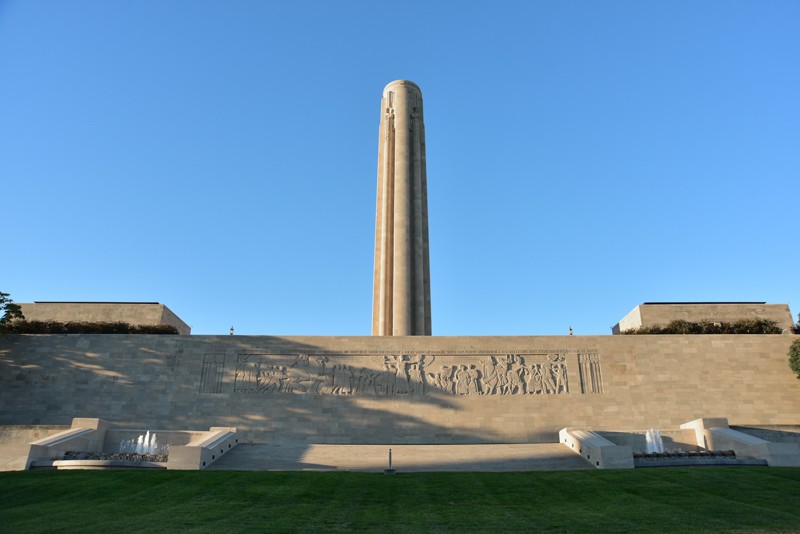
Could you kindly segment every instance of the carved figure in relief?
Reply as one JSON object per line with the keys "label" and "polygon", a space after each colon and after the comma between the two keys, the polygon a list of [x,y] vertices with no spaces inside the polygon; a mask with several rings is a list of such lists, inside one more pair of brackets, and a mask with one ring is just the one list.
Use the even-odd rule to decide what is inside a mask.
{"label": "carved figure in relief", "polygon": [[331,393],[337,395],[346,395],[351,393],[351,373],[348,365],[334,365],[331,369],[333,374],[332,381],[332,389]]}
{"label": "carved figure in relief", "polygon": [[506,392],[509,394],[520,394],[524,393],[525,387],[525,370],[521,363],[521,358],[517,355],[507,355],[507,367],[508,369],[506,375],[507,379]]}
{"label": "carved figure in relief", "polygon": [[522,365],[519,370],[520,379],[521,383],[520,390],[520,394],[527,394],[527,386],[529,379],[530,373],[530,369],[526,366]]}
{"label": "carved figure in relief", "polygon": [[333,390],[334,384],[334,366],[329,367],[331,368],[326,369],[326,373],[324,376],[324,381],[321,390],[321,394],[331,394]]}
{"label": "carved figure in relief", "polygon": [[259,379],[261,372],[260,366],[260,362],[254,363],[250,362],[248,368],[247,378],[247,382],[249,386],[249,390],[254,391],[258,389],[259,383]]}
{"label": "carved figure in relief", "polygon": [[445,365],[440,368],[440,372],[434,377],[434,383],[442,390],[453,395],[454,391],[454,380],[455,366],[447,366]]}
{"label": "carved figure in relief", "polygon": [[508,377],[509,366],[507,361],[503,361],[498,358],[497,369],[497,373],[498,381],[497,388],[498,394],[506,395],[509,391],[508,382],[509,384]]}
{"label": "carved figure in relief", "polygon": [[424,383],[421,368],[422,364],[417,362],[408,363],[409,387],[409,393],[415,395],[419,394],[420,395],[424,394]]}
{"label": "carved figure in relief", "polygon": [[351,394],[355,395],[361,392],[367,393],[370,388],[372,388],[374,394],[378,394],[376,383],[376,379],[379,377],[379,373],[363,367],[357,370],[352,369],[352,379]]}
{"label": "carved figure in relief", "polygon": [[310,373],[308,380],[310,382],[309,391],[310,392],[316,395],[323,394],[323,385],[327,377],[318,375],[312,377]]}
{"label": "carved figure in relief", "polygon": [[[444,390],[458,395],[481,394],[481,374],[474,364],[470,365],[452,366],[452,378],[450,379],[454,384],[453,390],[446,386]],[[447,366],[443,366],[443,372],[440,376],[447,377]],[[445,383],[445,386],[449,385]]]}
{"label": "carved figure in relief", "polygon": [[349,394],[353,395],[358,394],[361,389],[363,382],[365,378],[363,372],[363,368],[359,369],[353,368],[355,367],[347,366],[350,374],[350,383]]}
{"label": "carved figure in relief", "polygon": [[248,391],[254,392],[258,390],[260,384],[261,370],[260,365],[260,361],[255,363],[250,363],[248,366],[247,377]]}
{"label": "carved figure in relief", "polygon": [[257,372],[256,379],[256,392],[262,393],[266,392],[270,392],[274,389],[277,389],[276,378],[276,373],[274,366],[266,367],[262,370],[259,361],[256,365]]}
{"label": "carved figure in relief", "polygon": [[351,366],[347,365],[342,365],[343,377],[344,382],[346,387],[346,394],[353,394],[355,390],[356,382],[356,375],[355,371]]}
{"label": "carved figure in relief", "polygon": [[469,392],[469,386],[468,384],[470,379],[466,364],[458,367],[455,374],[455,393],[458,395],[467,395]]}
{"label": "carved figure in relief", "polygon": [[279,366],[273,364],[264,374],[268,384],[269,392],[277,392],[281,391],[281,387],[282,374]]}
{"label": "carved figure in relief", "polygon": [[287,366],[277,366],[277,370],[276,374],[278,382],[278,392],[284,392],[288,390],[288,386],[290,379],[288,372]]}
{"label": "carved figure in relief", "polygon": [[360,386],[365,393],[371,389],[372,393],[379,396],[378,384],[378,380],[380,377],[380,373],[376,371],[362,367],[360,374],[361,377]]}
{"label": "carved figure in relief", "polygon": [[556,384],[557,388],[557,393],[568,393],[568,384],[567,369],[565,363],[559,363],[557,371],[557,380]]}
{"label": "carved figure in relief", "polygon": [[414,395],[420,392],[421,380],[421,376],[419,375],[421,362],[424,357],[416,356],[403,357],[408,359],[404,363],[406,381],[409,395]]}
{"label": "carved figure in relief", "polygon": [[385,356],[384,359],[383,386],[384,394],[388,396],[395,394],[395,385],[397,380],[398,366],[397,361],[392,356]]}
{"label": "carved figure in relief", "polygon": [[528,381],[527,392],[531,394],[542,394],[544,389],[543,382],[543,378],[542,374],[541,365],[537,364],[533,364],[530,368],[530,372],[528,377]]}
{"label": "carved figure in relief", "polygon": [[289,393],[296,393],[301,394],[307,392],[307,387],[306,383],[312,380],[308,378],[296,377],[289,383],[287,391]]}
{"label": "carved figure in relief", "polygon": [[545,365],[543,370],[544,374],[544,378],[545,392],[548,394],[553,394],[557,393],[557,378],[558,368],[557,364],[550,364],[549,366]]}
{"label": "carved figure in relief", "polygon": [[468,394],[480,394],[479,386],[480,384],[480,373],[477,369],[475,365],[470,365],[467,370],[467,374],[469,379],[468,384]]}
{"label": "carved figure in relief", "polygon": [[439,373],[428,373],[427,382],[435,387],[441,388],[441,382],[440,378]]}
{"label": "carved figure in relief", "polygon": [[326,365],[329,360],[328,356],[320,356],[315,358],[318,365],[318,376],[326,376],[327,374]]}
{"label": "carved figure in relief", "polygon": [[266,369],[262,371],[261,369],[260,362],[256,362],[253,366],[252,372],[253,380],[253,389],[255,392],[259,392],[264,388],[262,387],[266,380],[267,374],[266,376],[267,371]]}
{"label": "carved figure in relief", "polygon": [[309,356],[310,355],[300,354],[297,355],[295,361],[291,365],[292,368],[299,367],[310,367]]}
{"label": "carved figure in relief", "polygon": [[256,383],[256,367],[249,359],[246,355],[239,355],[234,378],[234,391],[246,391],[250,392],[254,391]]}
{"label": "carved figure in relief", "polygon": [[402,355],[400,356],[395,356],[398,370],[397,372],[395,384],[395,395],[404,395],[409,393],[408,361],[408,355]]}
{"label": "carved figure in relief", "polygon": [[497,365],[497,361],[493,355],[490,360],[483,362],[483,394],[487,395],[496,394],[499,383],[499,377]]}
{"label": "carved figure in relief", "polygon": [[362,389],[363,383],[365,379],[364,368],[357,369],[353,367],[350,367],[350,394],[355,395],[359,393]]}
{"label": "carved figure in relief", "polygon": [[422,395],[426,394],[427,377],[426,368],[434,362],[436,358],[435,356],[418,355],[410,357],[406,365],[408,380],[409,394]]}

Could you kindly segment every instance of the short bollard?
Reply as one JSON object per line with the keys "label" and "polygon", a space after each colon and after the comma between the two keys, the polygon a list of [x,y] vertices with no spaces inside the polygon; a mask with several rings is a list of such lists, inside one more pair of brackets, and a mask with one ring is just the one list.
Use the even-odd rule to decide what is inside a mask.
{"label": "short bollard", "polygon": [[396,474],[396,470],[394,468],[393,470],[392,461],[392,450],[390,447],[389,452],[389,464],[388,469],[385,469],[384,472],[385,475],[392,475]]}

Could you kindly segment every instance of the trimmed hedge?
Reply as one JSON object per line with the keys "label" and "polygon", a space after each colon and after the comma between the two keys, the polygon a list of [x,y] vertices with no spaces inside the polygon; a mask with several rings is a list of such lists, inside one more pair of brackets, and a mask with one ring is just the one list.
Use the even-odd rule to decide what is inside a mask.
{"label": "trimmed hedge", "polygon": [[747,319],[732,323],[703,321],[699,322],[693,322],[682,320],[675,320],[665,326],[657,325],[624,331],[622,334],[629,335],[683,334],[781,334],[782,330],[777,322],[763,319]]}
{"label": "trimmed hedge", "polygon": [[147,334],[178,335],[177,327],[163,324],[155,325],[134,325],[124,322],[69,322],[16,320],[5,326],[8,334]]}
{"label": "trimmed hedge", "polygon": [[799,380],[800,378],[800,340],[795,340],[791,346],[788,353],[789,365],[791,369],[796,375]]}

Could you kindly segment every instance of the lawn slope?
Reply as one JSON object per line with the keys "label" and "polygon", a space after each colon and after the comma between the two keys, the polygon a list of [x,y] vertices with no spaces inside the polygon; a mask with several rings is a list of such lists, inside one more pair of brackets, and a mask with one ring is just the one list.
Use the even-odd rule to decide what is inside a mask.
{"label": "lawn slope", "polygon": [[297,531],[459,532],[529,531],[534,530],[640,532],[800,531],[800,468],[696,468],[512,473],[424,473],[387,476],[378,473],[244,472],[43,471],[0,473],[0,523],[3,532],[145,532],[168,531],[195,532]]}

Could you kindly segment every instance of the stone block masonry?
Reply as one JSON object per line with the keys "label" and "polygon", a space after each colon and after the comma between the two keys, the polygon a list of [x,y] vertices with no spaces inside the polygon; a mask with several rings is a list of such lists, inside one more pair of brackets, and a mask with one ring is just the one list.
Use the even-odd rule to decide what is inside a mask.
{"label": "stone block masonry", "polygon": [[74,417],[98,417],[123,427],[183,430],[217,426],[238,427],[242,441],[270,442],[279,440],[355,444],[520,443],[557,442],[559,429],[569,426],[609,430],[635,430],[643,428],[677,428],[681,423],[710,415],[727,418],[733,425],[800,425],[800,385],[788,367],[785,354],[796,335],[454,337],[314,337],[91,335],[9,335],[0,337],[0,425],[69,424]]}
{"label": "stone block masonry", "polygon": [[421,90],[415,83],[405,80],[397,80],[387,85],[383,91],[379,140],[375,252],[373,295],[373,317],[372,334],[378,336],[431,335],[431,310],[425,133]]}

